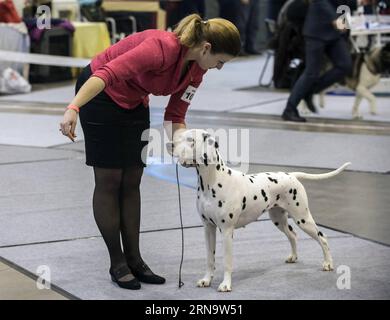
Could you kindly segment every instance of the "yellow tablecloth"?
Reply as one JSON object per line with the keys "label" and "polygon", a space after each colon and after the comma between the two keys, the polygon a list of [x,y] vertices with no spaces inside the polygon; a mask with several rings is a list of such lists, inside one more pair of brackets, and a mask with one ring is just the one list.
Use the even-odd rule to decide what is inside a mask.
{"label": "yellow tablecloth", "polygon": [[[73,41],[72,56],[80,58],[93,58],[93,57],[107,48],[111,45],[110,38],[106,23],[102,22],[72,22],[75,28],[75,31],[73,35]],[[79,72],[73,70],[73,75],[75,75]]]}

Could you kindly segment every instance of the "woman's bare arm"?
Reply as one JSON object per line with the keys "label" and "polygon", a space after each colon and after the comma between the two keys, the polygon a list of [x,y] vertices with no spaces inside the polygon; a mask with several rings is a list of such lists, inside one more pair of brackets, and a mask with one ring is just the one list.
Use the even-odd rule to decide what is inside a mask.
{"label": "woman's bare arm", "polygon": [[105,82],[101,79],[97,77],[92,76],[84,83],[76,95],[71,102],[71,104],[77,106],[77,107],[81,107],[87,103],[102,91],[104,90],[105,86]]}

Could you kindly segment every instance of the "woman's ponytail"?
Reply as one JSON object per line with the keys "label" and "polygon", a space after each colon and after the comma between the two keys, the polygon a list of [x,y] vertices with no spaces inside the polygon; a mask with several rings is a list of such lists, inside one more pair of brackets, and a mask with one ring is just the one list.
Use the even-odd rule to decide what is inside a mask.
{"label": "woman's ponytail", "polygon": [[190,48],[192,48],[198,45],[203,41],[207,41],[212,45],[211,49],[212,53],[223,53],[235,56],[239,54],[241,47],[240,35],[238,30],[234,24],[227,20],[220,18],[215,18],[204,21],[202,19],[198,14],[192,14],[182,19],[173,31],[177,36],[181,44]]}

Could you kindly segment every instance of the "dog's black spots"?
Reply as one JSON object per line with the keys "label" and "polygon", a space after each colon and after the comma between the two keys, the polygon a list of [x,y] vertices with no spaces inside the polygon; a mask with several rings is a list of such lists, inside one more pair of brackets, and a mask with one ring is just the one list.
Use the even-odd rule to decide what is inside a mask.
{"label": "dog's black spots", "polygon": [[266,212],[265,208],[262,212],[262,213]]}
{"label": "dog's black spots", "polygon": [[206,220],[206,216],[205,218],[204,214],[202,214],[202,218],[205,220]]}
{"label": "dog's black spots", "polygon": [[223,223],[225,223],[225,220],[223,219],[220,221]]}
{"label": "dog's black spots", "polygon": [[299,219],[297,222],[298,226],[300,223]]}
{"label": "dog's black spots", "polygon": [[222,201],[219,201],[218,204],[219,207],[222,207]]}
{"label": "dog's black spots", "polygon": [[201,190],[204,191],[204,188],[202,176],[201,175],[199,176],[200,178]]}
{"label": "dog's black spots", "polygon": [[219,162],[219,154],[217,152],[217,162]]}
{"label": "dog's black spots", "polygon": [[242,210],[245,210],[246,206],[245,202],[242,207]]}
{"label": "dog's black spots", "polygon": [[275,179],[268,177],[268,179],[272,182],[276,184],[278,184],[278,181]]}
{"label": "dog's black spots", "polygon": [[222,184],[218,183],[218,185],[221,189],[222,188]]}
{"label": "dog's black spots", "polygon": [[277,222],[274,223],[276,227],[277,226],[280,224]]}
{"label": "dog's black spots", "polygon": [[250,177],[249,180],[252,182],[250,183],[254,183],[252,179]]}
{"label": "dog's black spots", "polygon": [[200,187],[198,187],[197,190],[198,192],[200,189]]}
{"label": "dog's black spots", "polygon": [[247,202],[246,201],[246,197],[244,195],[243,199],[243,203]]}
{"label": "dog's black spots", "polygon": [[211,222],[215,225],[216,225],[212,218],[209,218],[210,222]]}
{"label": "dog's black spots", "polygon": [[198,199],[201,197],[197,196]]}
{"label": "dog's black spots", "polygon": [[277,201],[280,199],[280,195],[278,194],[276,198],[276,202]]}
{"label": "dog's black spots", "polygon": [[257,200],[257,196],[255,195],[253,199],[256,200]]}
{"label": "dog's black spots", "polygon": [[279,204],[274,204],[274,207],[277,207],[278,205]]}
{"label": "dog's black spots", "polygon": [[242,174],[243,178],[245,175],[246,174]]}
{"label": "dog's black spots", "polygon": [[263,197],[266,197],[266,194],[264,190],[262,188],[261,192]]}
{"label": "dog's black spots", "polygon": [[219,172],[220,168],[220,164],[219,163],[216,167],[216,168]]}
{"label": "dog's black spots", "polygon": [[293,200],[295,201],[296,200],[296,196],[294,194]]}
{"label": "dog's black spots", "polygon": [[297,193],[297,190],[295,188],[293,191],[294,195],[298,194]]}
{"label": "dog's black spots", "polygon": [[323,235],[321,231],[318,232],[318,236],[324,237],[323,236]]}
{"label": "dog's black spots", "polygon": [[214,256],[215,254],[215,249],[213,252]]}
{"label": "dog's black spots", "polygon": [[214,145],[217,150],[219,147],[218,141],[217,143],[216,140]]}
{"label": "dog's black spots", "polygon": [[203,138],[205,143],[206,139],[210,136],[210,134],[206,133],[207,134],[203,133]]}
{"label": "dog's black spots", "polygon": [[292,189],[290,189],[289,191],[290,195],[292,193]]}
{"label": "dog's black spots", "polygon": [[298,203],[297,201],[296,206],[299,206],[299,202]]}
{"label": "dog's black spots", "polygon": [[268,197],[266,197],[264,199],[266,203],[268,201]]}
{"label": "dog's black spots", "polygon": [[229,216],[232,220],[233,217],[233,214],[231,213],[230,212]]}
{"label": "dog's black spots", "polygon": [[302,224],[305,224],[305,220],[303,219],[301,219]]}
{"label": "dog's black spots", "polygon": [[224,171],[224,168],[222,168],[222,171]]}
{"label": "dog's black spots", "polygon": [[232,173],[230,169],[228,171],[229,176],[230,174],[231,176],[231,172]]}
{"label": "dog's black spots", "polygon": [[293,231],[293,227],[292,229],[291,225],[288,225],[289,230],[292,231]]}
{"label": "dog's black spots", "polygon": [[213,188],[212,188],[211,190],[214,195],[216,192]]}
{"label": "dog's black spots", "polygon": [[205,152],[203,156],[204,156],[204,165],[207,166],[208,166],[208,162],[207,155]]}

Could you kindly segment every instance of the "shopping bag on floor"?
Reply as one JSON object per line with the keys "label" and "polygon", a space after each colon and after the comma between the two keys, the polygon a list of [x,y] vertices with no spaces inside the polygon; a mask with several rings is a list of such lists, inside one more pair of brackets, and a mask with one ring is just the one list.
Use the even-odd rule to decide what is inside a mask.
{"label": "shopping bag on floor", "polygon": [[26,93],[31,92],[31,86],[26,79],[25,79],[16,71],[11,68],[6,68],[0,75],[0,93],[5,93],[9,94],[16,93]]}

